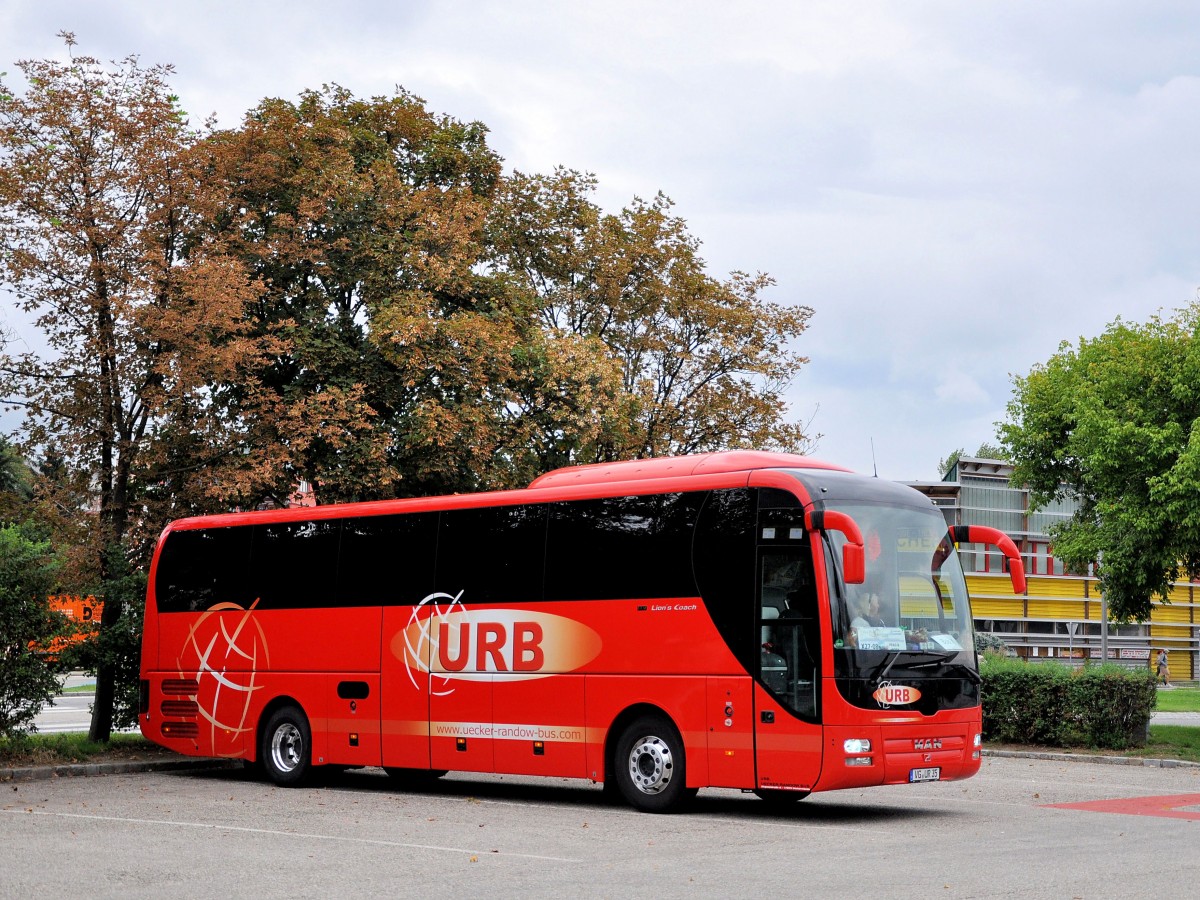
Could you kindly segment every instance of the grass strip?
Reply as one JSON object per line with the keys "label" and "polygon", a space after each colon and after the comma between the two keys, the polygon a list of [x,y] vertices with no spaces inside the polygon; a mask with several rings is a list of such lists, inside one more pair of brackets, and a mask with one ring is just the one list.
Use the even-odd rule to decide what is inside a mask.
{"label": "grass strip", "polygon": [[89,741],[86,733],[61,733],[57,734],[22,734],[0,738],[0,768],[16,768],[41,765],[58,765],[94,761],[98,759],[138,759],[161,754],[163,750],[137,734],[115,734],[106,742]]}
{"label": "grass strip", "polygon": [[1162,712],[1200,712],[1200,688],[1174,688],[1167,690],[1158,690],[1155,710]]}

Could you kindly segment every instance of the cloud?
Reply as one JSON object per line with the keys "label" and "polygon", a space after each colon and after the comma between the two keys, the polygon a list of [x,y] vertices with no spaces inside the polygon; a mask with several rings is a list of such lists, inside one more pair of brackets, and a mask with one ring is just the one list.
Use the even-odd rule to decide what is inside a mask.
{"label": "cloud", "polygon": [[351,2],[331,11],[314,3],[148,2],[67,5],[11,0],[0,14],[0,70],[19,57],[59,55],[58,28],[76,30],[81,51],[108,59],[137,51],[145,63],[175,62],[178,91],[197,118],[215,110],[228,127],[259,100],[336,82],[361,95],[387,94],[399,83],[454,118],[484,121],[508,166],[536,172],[561,164],[597,173],[602,204],[611,209],[662,190],[674,198],[717,276],[734,269],[767,271],[778,279],[770,299],[813,306],[816,315],[797,347],[813,361],[798,373],[788,395],[794,415],[824,433],[820,454],[870,471],[872,437],[881,476],[935,477],[936,462],[956,447],[990,441],[1011,391],[1010,373],[1025,373],[1065,340],[1098,333],[1118,315],[1134,321],[1193,302],[1200,279],[1200,223],[1193,211],[1200,184],[1192,149],[1200,142],[1200,7],[1178,2],[923,2],[690,3]]}

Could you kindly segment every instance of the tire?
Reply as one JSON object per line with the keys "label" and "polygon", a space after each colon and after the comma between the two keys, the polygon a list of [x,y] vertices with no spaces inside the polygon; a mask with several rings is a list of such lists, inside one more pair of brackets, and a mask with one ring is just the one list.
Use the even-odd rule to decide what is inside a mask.
{"label": "tire", "polygon": [[276,710],[269,718],[263,731],[260,749],[260,761],[268,778],[278,786],[296,786],[303,783],[311,774],[311,732],[306,716],[299,708],[289,705]]}
{"label": "tire", "polygon": [[670,812],[677,808],[683,800],[695,794],[694,790],[689,791],[686,785],[686,763],[682,740],[676,728],[664,717],[651,715],[638,718],[627,727],[618,741],[612,772],[620,793],[629,804],[640,811],[656,813]]}

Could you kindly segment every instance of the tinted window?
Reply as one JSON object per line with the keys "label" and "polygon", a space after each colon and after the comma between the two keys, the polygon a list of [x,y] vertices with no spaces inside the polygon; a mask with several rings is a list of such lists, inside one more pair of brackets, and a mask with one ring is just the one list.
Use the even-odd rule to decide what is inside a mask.
{"label": "tinted window", "polygon": [[546,505],[532,505],[443,511],[438,544],[436,585],[438,590],[461,597],[462,603],[500,603],[541,601],[542,595],[546,539]]}
{"label": "tinted window", "polygon": [[774,508],[793,508],[801,506],[800,502],[792,493],[774,488],[761,488],[759,492],[759,505],[761,509]]}
{"label": "tinted window", "polygon": [[756,636],[757,612],[755,598],[755,495],[750,489],[712,491],[702,510],[696,530],[694,561],[700,594],[717,628],[739,661],[751,672],[757,671],[760,640]]}
{"label": "tinted window", "polygon": [[549,531],[546,597],[555,600],[619,598],[634,599],[696,596],[696,586],[691,567],[691,544],[696,519],[704,494],[672,494],[637,497],[618,497],[555,504]]}
{"label": "tinted window", "polygon": [[244,527],[172,531],[167,537],[158,562],[155,584],[156,601],[160,611],[201,611],[220,603],[233,603],[247,609],[256,597],[250,577],[250,562],[253,528]]}
{"label": "tinted window", "polygon": [[436,545],[438,513],[418,513],[414,514],[352,518],[343,521],[337,594],[341,605],[366,605],[415,604],[433,592],[433,568]]}
{"label": "tinted window", "polygon": [[332,606],[336,601],[334,590],[338,564],[338,552],[341,529],[340,521],[307,521],[256,525],[254,531],[249,588],[259,602],[259,609]]}

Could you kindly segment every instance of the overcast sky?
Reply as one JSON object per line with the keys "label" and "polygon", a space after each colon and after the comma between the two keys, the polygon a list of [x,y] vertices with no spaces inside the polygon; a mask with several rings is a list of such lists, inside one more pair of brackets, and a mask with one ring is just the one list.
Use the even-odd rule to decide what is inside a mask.
{"label": "overcast sky", "polygon": [[872,439],[880,477],[933,480],[940,457],[993,440],[1017,375],[1049,357],[1061,341],[1099,334],[1117,315],[1135,322],[1194,303],[1200,280],[1200,5],[1193,1],[993,2],[588,2],[250,2],[5,0],[0,6],[0,69],[13,74],[16,59],[64,56],[58,30],[75,31],[80,54],[175,64],[174,88],[195,119],[213,113],[230,128],[264,96],[295,98],[301,90],[335,82],[362,96],[387,94],[400,84],[440,113],[485,123],[507,168],[537,173],[561,165],[596,173],[601,206],[613,213],[633,197],[665,192],[699,240],[714,277],[735,269],[768,272],[779,282],[767,295],[776,302],[811,305],[816,315],[797,347],[811,359],[791,385],[791,415],[824,434],[814,455],[870,473]]}

